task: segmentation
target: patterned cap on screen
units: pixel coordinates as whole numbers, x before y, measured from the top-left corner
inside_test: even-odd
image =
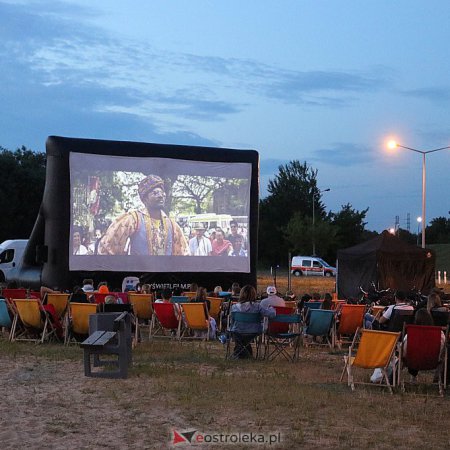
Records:
[[[138,191],[140,197],[142,201],[146,195],[155,188],[160,187],[164,190],[164,181],[158,176],[154,175],[150,175],[141,180],[138,186]]]

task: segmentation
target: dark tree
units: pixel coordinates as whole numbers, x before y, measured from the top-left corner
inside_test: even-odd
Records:
[[[429,225],[426,229],[426,242],[430,244],[450,244],[450,219],[446,219],[445,217],[438,217],[431,220]]]
[[[0,146],[0,166],[2,177],[0,193],[0,209],[2,218],[0,222],[0,242],[10,239],[28,238],[34,225],[42,199],[45,182],[45,175],[46,157],[45,153],[34,152],[23,146],[13,152]]]

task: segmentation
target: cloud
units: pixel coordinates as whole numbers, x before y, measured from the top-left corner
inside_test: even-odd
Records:
[[[263,159],[261,160],[260,161],[260,175],[263,176],[271,176],[278,172],[278,170],[281,165],[285,165],[289,163],[290,162],[289,160],[275,159]]]
[[[400,93],[405,96],[428,100],[434,104],[438,104],[445,105],[450,102],[450,87],[440,86],[433,87],[428,87],[420,88],[409,90],[405,90]]]
[[[375,152],[369,147],[358,145],[351,143],[335,143],[330,148],[326,148],[315,150],[312,157],[309,160],[333,165],[345,167],[363,164],[368,164],[373,162],[375,157]]]

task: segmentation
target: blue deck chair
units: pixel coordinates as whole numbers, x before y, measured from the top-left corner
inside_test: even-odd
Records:
[[[332,349],[335,344],[335,339],[333,327],[335,312],[336,311],[328,310],[312,309],[309,319],[309,323],[304,333],[313,337],[323,337],[327,340],[325,345],[329,345]],[[313,344],[317,344],[314,341]]]
[[[190,301],[189,297],[185,296],[172,296],[171,301],[173,303],[189,303]]]
[[[12,325],[11,317],[9,313],[9,309],[5,299],[0,299],[0,327],[3,327],[11,331]],[[8,340],[10,340],[11,336],[9,333]]]
[[[288,362],[294,362],[298,360],[301,335],[301,331],[300,327],[302,322],[300,314],[278,314],[273,318],[269,318],[268,327],[265,336],[265,350],[264,357],[268,360],[272,360],[279,356],[283,356]],[[284,332],[277,332],[278,325],[288,325],[289,329]]]
[[[227,333],[229,337],[227,341],[226,352],[225,359],[236,358],[247,358],[253,357],[253,359],[258,359],[261,345],[263,332],[261,327],[261,333],[237,333],[228,331]],[[262,324],[263,316],[259,313],[238,312],[232,311],[230,325],[236,322],[240,322],[249,324],[252,323]],[[231,352],[231,342],[238,343],[237,347],[241,347],[237,354]],[[248,354],[248,346],[252,346],[252,342],[255,346],[255,353],[251,355]]]
[[[302,312],[305,323],[309,321],[309,317],[311,310],[321,309],[322,302],[320,301],[309,301],[304,303]]]

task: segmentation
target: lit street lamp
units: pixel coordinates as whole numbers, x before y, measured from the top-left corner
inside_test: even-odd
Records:
[[[450,146],[443,147],[435,149],[425,151],[419,150],[398,144],[397,142],[392,140],[393,141],[389,141],[387,145],[389,149],[395,149],[398,147],[418,153],[422,154],[422,216],[421,214],[422,222],[422,248],[425,248],[425,243],[426,215],[426,154],[436,152],[441,150],[450,149]]]
[[[417,247],[419,244],[419,233],[420,225],[422,221],[422,217],[418,217],[417,220],[418,224],[417,229]],[[423,232],[423,227],[422,229],[422,234]]]
[[[330,191],[330,188],[327,188],[327,189],[315,191],[313,189],[312,200],[312,256],[316,256],[316,252],[315,233],[315,196],[321,194],[321,193]]]

